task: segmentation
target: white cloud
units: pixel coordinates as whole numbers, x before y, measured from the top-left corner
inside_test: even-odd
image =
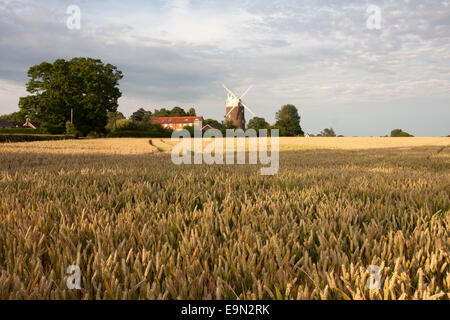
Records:
[[[238,91],[253,83],[256,88],[245,98],[252,109],[272,121],[278,108],[284,103],[295,103],[313,122],[303,124],[315,132],[330,125],[329,120],[342,117],[342,112],[353,113],[363,112],[361,106],[377,103],[395,108],[398,101],[445,99],[450,100],[450,8],[446,1],[429,1],[426,6],[420,0],[402,1],[392,0],[363,2],[354,0],[345,1],[311,0],[208,1],[204,2],[184,0],[167,1],[165,5],[136,1],[124,3],[80,1],[83,16],[82,29],[78,32],[71,32],[65,28],[65,9],[61,2],[36,3],[24,0],[12,2],[0,0],[0,78],[24,84],[27,67],[45,60],[50,61],[60,57],[93,56],[117,65],[125,74],[121,87],[125,97],[120,100],[120,109],[129,115],[136,107],[187,106],[195,105],[204,116],[222,119],[225,96],[220,84],[224,82]],[[382,8],[382,29],[378,31],[366,29],[366,6],[373,3]],[[341,134],[366,134],[375,130],[378,123],[372,123],[373,128],[365,128],[343,121],[339,122]],[[426,124],[429,134],[444,135],[449,127]],[[0,101],[12,100],[16,93],[0,94]],[[443,115],[436,111],[433,116],[440,120]],[[321,117],[325,110],[331,117]],[[423,108],[434,110],[424,103]]]

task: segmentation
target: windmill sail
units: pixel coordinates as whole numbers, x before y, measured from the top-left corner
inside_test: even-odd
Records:
[[[242,102],[242,98],[249,92],[252,87],[251,85],[239,98],[229,89],[224,85],[223,86],[227,92],[226,111],[225,121],[232,121],[235,126],[239,129],[245,130],[245,109],[247,109],[251,114],[255,116],[255,114]]]

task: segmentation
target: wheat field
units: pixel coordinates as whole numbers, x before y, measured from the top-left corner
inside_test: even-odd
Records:
[[[108,139],[51,141],[0,144],[0,299],[384,299],[450,299],[449,247],[450,205],[450,138],[280,138],[280,170],[276,176],[260,176],[258,165],[173,165],[169,153],[175,143],[169,139]],[[81,290],[68,290],[66,282],[69,265],[79,265],[81,273]],[[369,265],[379,266],[380,289],[368,289]]]

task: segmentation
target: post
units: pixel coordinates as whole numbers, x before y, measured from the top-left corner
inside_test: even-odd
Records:
[[[73,108],[71,108],[71,124],[73,124]]]

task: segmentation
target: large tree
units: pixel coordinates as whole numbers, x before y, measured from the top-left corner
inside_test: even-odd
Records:
[[[118,82],[123,76],[121,71],[111,64],[104,64],[101,60],[89,58],[74,58],[69,61],[59,59],[52,63],[45,62],[31,67],[28,72],[29,80],[27,84],[27,91],[32,94],[19,100],[20,113],[31,120],[39,121],[42,127],[52,133],[64,133],[66,121],[71,120],[71,110],[73,110],[73,123],[77,131],[84,135],[90,132],[104,132],[108,119],[107,112],[117,112],[118,103],[121,93],[118,87]]]
[[[180,107],[176,106],[170,111],[170,116],[175,117],[187,116],[186,115],[186,113],[184,109]]]
[[[274,127],[275,128],[280,130],[280,136],[294,136],[305,135],[300,125],[300,117],[297,109],[294,105],[288,104],[282,107],[276,114],[276,123]]]

